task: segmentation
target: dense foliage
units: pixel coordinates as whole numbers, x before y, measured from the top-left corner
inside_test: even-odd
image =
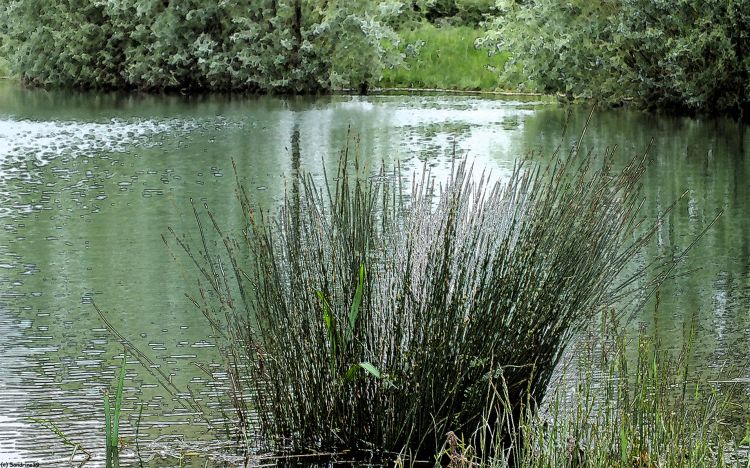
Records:
[[[496,0],[418,0],[413,3],[415,9],[421,13],[426,20],[434,23],[447,22],[460,25],[471,25],[476,26],[488,16],[496,12]]]
[[[502,12],[492,23],[488,33],[481,43],[493,50],[511,51],[513,55],[504,73],[504,80],[546,92],[591,97],[614,103],[633,100],[642,107],[696,112],[746,114],[749,108],[750,36],[750,3],[743,0],[576,0],[561,2],[554,0],[506,0],[499,2]]]
[[[266,92],[315,92],[337,86],[357,86],[379,77],[383,68],[398,62],[396,34],[384,23],[388,15],[398,15],[403,5],[399,3],[292,0],[240,0],[236,1],[192,0],[173,1],[160,0],[10,0],[2,12],[2,22],[7,25],[5,51],[14,72],[26,82],[37,85],[100,88],[248,90]]]
[[[365,92],[372,85],[497,89],[517,86],[523,90],[595,99],[615,105],[632,102],[642,108],[747,116],[750,103],[750,2],[739,0],[454,0],[367,0],[352,2],[341,0],[183,0],[9,0],[0,5],[0,66],[32,85],[104,89],[115,88],[150,90],[246,90],[260,92],[312,93],[347,87]],[[486,49],[480,52],[466,47],[462,38],[482,35],[475,44]]]

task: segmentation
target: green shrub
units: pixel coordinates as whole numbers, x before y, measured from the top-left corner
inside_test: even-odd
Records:
[[[422,0],[417,3],[425,19],[434,23],[441,19],[448,18],[455,16],[458,11],[456,4],[456,0]]]
[[[457,16],[460,20],[462,24],[477,26],[489,16],[497,12],[496,5],[496,0],[456,0],[455,5],[456,3]]]
[[[424,19],[432,23],[444,26],[449,24],[456,25],[466,25],[475,27],[486,18],[485,16],[497,12],[496,0],[420,0],[413,3]]]
[[[344,153],[337,174],[321,187],[306,173],[293,178],[279,214],[274,216],[256,209],[239,188],[247,228],[239,240],[223,233],[209,210],[216,238],[201,226],[202,247],[190,249],[177,238],[198,266],[202,287],[192,298],[211,324],[235,386],[232,393],[242,435],[257,433],[267,451],[300,453],[312,450],[413,450],[434,454],[449,430],[470,440],[485,420],[518,420],[528,401],[541,401],[561,354],[575,333],[632,283],[620,276],[652,231],[639,231],[637,182],[643,171],[643,159],[635,160],[620,172],[612,173],[608,164],[595,169],[593,158],[573,152],[565,157],[557,157],[544,171],[528,163],[518,165],[508,182],[493,184],[473,173],[464,161],[456,164],[446,185],[438,186],[428,174],[409,191],[403,188],[404,174],[382,170],[374,178]],[[496,389],[504,388],[510,404],[500,412],[486,412]]]
[[[393,9],[381,9],[376,2],[328,2],[326,8],[310,0],[242,0],[234,2],[218,2],[211,0],[189,0],[174,2],[155,0],[123,0],[104,2],[93,0],[11,0],[0,11],[0,20],[7,25],[9,59],[12,71],[32,85],[89,88],[136,88],[146,90],[239,90],[265,92],[323,92],[340,83],[357,83],[378,78],[383,67],[397,62],[396,40],[383,15],[395,14]],[[350,67],[358,58],[362,59],[357,68]]]
[[[9,74],[10,74],[7,60],[1,57],[0,58],[0,78],[4,78],[9,76]]]
[[[745,115],[750,103],[750,60],[747,52],[750,48],[750,3],[740,0],[709,2],[694,0],[671,1],[631,0],[558,1],[554,0],[536,0],[524,2],[510,0],[500,3],[503,7],[481,42],[489,51],[508,51],[512,54],[503,73],[503,80],[543,92],[588,97],[615,104],[633,101],[641,107],[689,112],[722,113]]]

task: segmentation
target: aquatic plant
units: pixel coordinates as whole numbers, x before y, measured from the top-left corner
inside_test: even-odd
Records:
[[[72,448],[72,452],[68,461],[68,466],[76,466],[79,468],[83,466],[91,459],[91,455],[81,443],[75,442],[52,421],[44,418],[28,417],[29,421],[39,425],[56,435],[65,446]],[[80,453],[84,458],[81,460],[76,460],[76,456]]]
[[[119,450],[119,425],[122,406],[124,379],[126,368],[126,354],[124,351],[116,385],[114,389],[114,403],[112,400],[109,390],[105,390],[104,397],[105,429],[105,434],[107,458],[116,456]]]
[[[118,457],[120,449],[120,443],[119,434],[123,395],[124,381],[126,370],[126,352],[124,351],[114,391],[114,402],[108,388],[104,391],[105,445],[107,465],[118,465]],[[80,443],[72,441],[55,423],[48,419],[30,417],[30,421],[40,425],[57,436],[63,444],[73,449],[68,465],[73,466],[77,462],[79,467],[85,465],[91,458],[91,453]],[[141,413],[139,415],[135,439],[137,448]],[[80,463],[74,459],[79,452],[85,457]]]
[[[476,448],[452,434],[447,435],[438,456],[445,466],[465,466],[507,467],[512,453],[517,466],[526,468],[543,467],[747,467],[748,451],[727,429],[727,420],[736,409],[736,391],[742,391],[739,384],[726,380],[721,382],[689,381],[687,375],[694,342],[689,338],[681,350],[674,352],[661,349],[653,338],[643,332],[633,341],[619,334],[620,326],[605,314],[600,326],[593,326],[585,332],[585,338],[576,343],[551,384],[551,391],[540,408],[529,405],[518,421],[502,421],[505,426],[524,434],[510,450],[500,446],[492,457],[484,456]],[[485,424],[477,440],[489,439],[502,445],[495,429]],[[497,390],[493,403],[504,408],[508,403],[501,388]]]
[[[400,170],[383,168],[374,176],[360,167],[360,158],[344,149],[335,176],[320,184],[308,173],[296,175],[276,216],[255,208],[238,181],[238,193],[247,225],[239,239],[224,233],[211,211],[205,207],[213,229],[207,229],[196,209],[200,238],[197,250],[179,236],[173,237],[193,261],[200,278],[198,293],[189,297],[207,318],[221,349],[232,384],[231,398],[241,439],[263,451],[296,453],[312,451],[363,450],[381,452],[413,451],[434,454],[450,430],[460,439],[485,449],[493,443],[477,444],[478,429],[520,420],[526,407],[543,399],[552,374],[571,338],[605,308],[626,298],[649,269],[628,267],[654,230],[641,224],[638,184],[645,167],[645,155],[633,159],[614,171],[612,150],[600,156],[579,152],[580,142],[568,153],[557,151],[547,163],[519,162],[508,180],[492,182],[488,173],[477,174],[466,161],[456,161],[447,182],[438,184],[428,171],[408,182]],[[512,446],[519,432],[501,427],[504,443]],[[503,392],[505,405],[494,404],[497,391]]]

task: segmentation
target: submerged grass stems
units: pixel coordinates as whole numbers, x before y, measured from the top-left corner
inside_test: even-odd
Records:
[[[122,406],[127,353],[124,351],[116,383],[114,387],[114,401],[110,393],[110,389],[106,389],[103,394],[105,425],[105,445],[107,466],[118,463],[118,459],[120,447],[120,439],[119,435]],[[76,454],[81,453],[85,457],[78,466],[82,466],[91,459],[91,455],[82,444],[74,442],[52,421],[41,418],[28,418],[33,422],[38,424],[55,434],[65,445],[73,448],[69,462],[70,466],[76,466],[74,461]],[[138,442],[138,435],[136,431],[136,445]]]
[[[65,446],[72,448],[72,452],[68,461],[68,466],[76,466],[79,468],[83,466],[92,458],[90,454],[81,443],[72,441],[67,434],[60,429],[54,422],[47,419],[41,418],[29,417],[28,420],[42,427],[55,434]],[[76,455],[80,453],[84,458],[81,460],[76,460]]]
[[[295,176],[278,215],[256,210],[238,182],[238,192],[247,223],[241,239],[225,235],[210,210],[206,211],[213,229],[206,229],[197,211],[201,240],[197,249],[174,236],[195,264],[201,282],[193,302],[209,320],[229,371],[238,428],[244,442],[260,450],[287,453],[348,450],[434,454],[449,433],[486,451],[493,443],[477,444],[478,429],[521,419],[529,404],[543,399],[552,374],[571,338],[600,311],[622,298],[647,271],[625,272],[654,229],[640,225],[638,187],[646,157],[633,158],[622,170],[613,171],[611,152],[599,157],[578,152],[579,144],[568,154],[555,154],[546,167],[519,162],[508,181],[492,183],[464,162],[455,162],[449,180],[439,186],[427,172],[404,190],[401,171],[382,168],[375,178],[359,169],[357,159],[344,149],[336,175],[319,186],[310,174]],[[502,426],[504,444],[517,444],[518,430]],[[501,388],[504,405],[491,404]]]

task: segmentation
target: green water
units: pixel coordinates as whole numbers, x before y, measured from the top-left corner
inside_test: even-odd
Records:
[[[208,204],[227,228],[238,227],[241,215],[234,199],[232,160],[236,161],[241,180],[255,202],[270,209],[278,205],[290,176],[301,167],[320,177],[324,167],[332,168],[346,139],[356,139],[369,166],[400,160],[406,171],[419,171],[426,163],[438,178],[447,176],[454,150],[501,177],[508,174],[517,158],[533,150],[542,158],[559,145],[574,145],[590,109],[567,110],[551,102],[451,96],[398,96],[297,98],[209,97],[161,97],[130,95],[97,95],[25,90],[10,82],[0,83],[0,370],[0,460],[64,461],[71,452],[53,434],[26,419],[30,416],[52,420],[74,441],[81,442],[100,462],[104,452],[102,391],[113,382],[122,347],[108,334],[91,303],[96,302],[120,332],[144,350],[180,388],[189,388],[208,406],[216,404],[205,375],[191,363],[216,359],[210,347],[205,320],[184,295],[196,292],[187,260],[163,244],[169,228],[195,242],[197,236],[190,200]],[[664,117],[620,110],[596,112],[583,142],[586,149],[618,145],[622,159],[650,148],[652,163],[644,179],[644,214],[652,219],[687,192],[661,224],[655,241],[638,261],[643,264],[658,257],[677,257],[722,210],[723,214],[678,267],[675,278],[661,287],[658,308],[654,302],[627,326],[632,337],[642,328],[655,335],[664,347],[679,349],[691,324],[697,324],[697,346],[692,358],[693,378],[715,378],[723,368],[737,367],[733,377],[748,378],[750,373],[741,370],[750,357],[750,153],[746,144],[749,129],[731,121]],[[132,358],[126,380],[123,437],[132,441],[139,405],[143,404],[142,448],[178,450],[182,434],[190,441],[211,439],[191,420]]]

